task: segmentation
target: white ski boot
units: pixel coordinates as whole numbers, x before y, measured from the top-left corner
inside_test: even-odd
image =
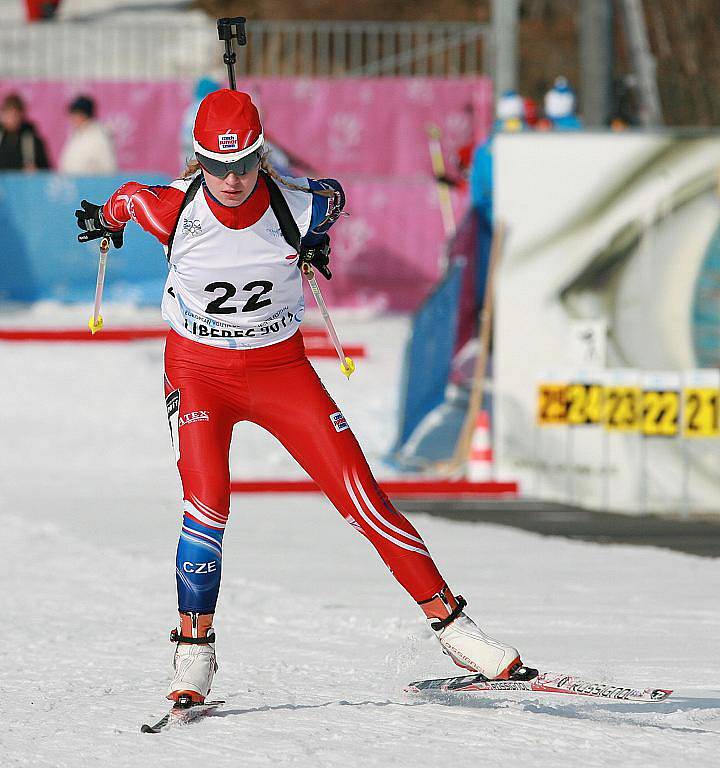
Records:
[[[170,639],[177,644],[173,660],[174,676],[171,682],[167,698],[185,706],[204,702],[209,693],[217,667],[214,644],[215,640],[214,630],[210,624],[212,616],[193,614],[185,615],[181,614],[181,628],[171,631]]]
[[[462,596],[455,598],[444,588],[438,595],[420,606],[425,610],[429,624],[435,633],[445,654],[458,666],[473,672],[477,672],[489,679],[506,680],[523,667],[518,650],[487,635],[463,612],[466,602]]]

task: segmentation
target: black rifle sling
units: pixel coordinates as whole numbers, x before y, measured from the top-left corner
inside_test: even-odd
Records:
[[[277,219],[284,238],[290,246],[294,248],[299,255],[301,247],[301,236],[300,231],[288,205],[287,201],[275,181],[266,172],[261,171],[267,185],[270,197],[270,205]]]
[[[191,183],[186,192],[179,210],[178,215],[168,241],[167,250],[167,260],[170,260],[172,246],[178,225],[182,216],[184,209],[195,196],[201,185],[203,180],[202,173],[198,173]]]
[[[271,208],[278,221],[283,236],[287,243],[299,253],[301,246],[301,236],[300,231],[284,196],[275,181],[266,172],[261,171],[269,192]],[[168,242],[167,258],[170,259],[173,240],[184,209],[194,197],[202,184],[202,174],[198,174],[192,182],[186,192]]]

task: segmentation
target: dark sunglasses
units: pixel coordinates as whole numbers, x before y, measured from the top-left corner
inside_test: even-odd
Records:
[[[258,150],[237,160],[230,162],[225,162],[206,157],[206,156],[196,153],[196,157],[200,165],[206,172],[215,177],[223,179],[232,173],[239,176],[245,175],[259,166],[262,152]]]

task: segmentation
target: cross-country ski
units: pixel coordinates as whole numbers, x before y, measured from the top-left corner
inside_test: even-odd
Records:
[[[583,696],[615,701],[638,702],[655,702],[664,701],[672,694],[672,690],[660,688],[644,688],[590,681],[573,675],[561,674],[550,672],[541,672],[529,679],[488,680],[484,675],[473,675],[436,679],[422,680],[409,683],[406,690],[410,692],[429,695],[438,694],[468,694],[473,693],[519,691]]]

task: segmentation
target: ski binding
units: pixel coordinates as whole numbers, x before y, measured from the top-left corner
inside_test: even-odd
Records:
[[[210,701],[206,701],[202,703],[193,703],[189,697],[185,696],[180,696],[178,700],[172,707],[155,725],[143,724],[140,729],[142,733],[159,733],[163,730],[176,724],[181,724],[185,725],[193,722],[212,712],[226,702],[222,700]]]

